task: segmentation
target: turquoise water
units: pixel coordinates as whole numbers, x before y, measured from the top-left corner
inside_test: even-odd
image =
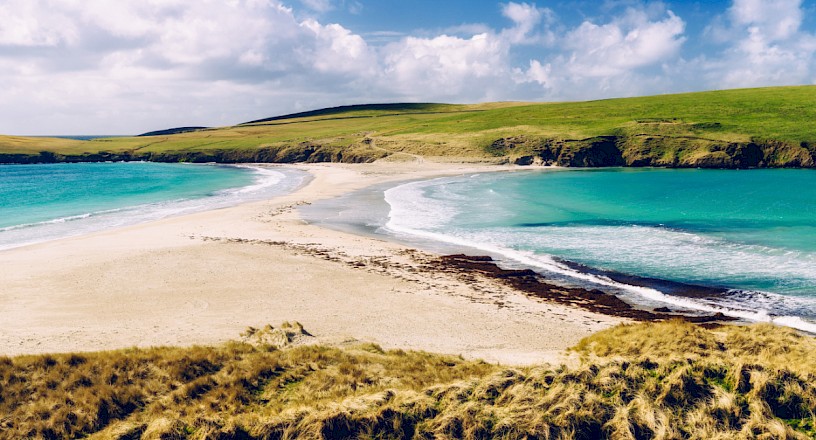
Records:
[[[245,167],[131,162],[124,163],[39,164],[35,165],[0,165],[0,249],[67,236],[185,213],[226,206],[281,190],[291,189],[294,179],[286,179],[287,175],[279,171]]]
[[[504,173],[494,173],[410,183],[385,191],[390,210],[387,229],[394,233],[417,236],[477,248],[554,273],[573,276],[587,282],[610,285],[649,300],[704,310],[727,308],[733,315],[758,319],[787,321],[816,318],[816,172],[809,170],[709,170],[605,169]],[[726,289],[730,293],[720,298],[701,300],[673,298],[651,289],[620,285],[604,277],[577,272],[561,260],[580,263],[590,267],[639,276]]]

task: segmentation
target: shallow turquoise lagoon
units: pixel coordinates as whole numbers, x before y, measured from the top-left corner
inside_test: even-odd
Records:
[[[0,249],[12,247],[180,214],[227,206],[292,190],[304,176],[291,171],[230,166],[130,162],[123,163],[38,164],[34,165],[0,165]]]
[[[558,170],[506,173],[488,173],[404,184],[385,192],[390,211],[385,229],[393,233],[446,242],[479,249],[556,274],[571,275],[589,282],[611,285],[658,302],[662,301],[709,311],[725,308],[734,315],[752,318],[784,321],[816,318],[816,172],[812,170],[728,170],[599,169],[593,170]],[[693,300],[670,297],[650,289],[618,285],[607,278],[578,271],[563,260],[604,270],[724,289],[730,293],[720,298]]]

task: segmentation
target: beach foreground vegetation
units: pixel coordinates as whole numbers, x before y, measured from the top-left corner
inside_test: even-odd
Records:
[[[369,162],[380,159],[415,160],[416,156],[524,164],[554,164],[564,166],[651,166],[727,168],[771,167],[816,167],[816,129],[811,122],[816,119],[816,85],[717,91],[581,102],[545,103],[506,102],[469,105],[429,104],[379,104],[340,107],[258,120],[229,127],[199,129],[190,127],[156,131],[150,136],[105,138],[86,141],[61,139],[0,136],[0,162],[29,163],[71,161],[140,160],[171,162]]]
[[[668,322],[617,326],[584,339],[572,350],[581,360],[574,366],[512,367],[465,360],[461,357],[400,350],[385,350],[374,344],[353,345],[342,348],[303,344],[309,335],[298,323],[248,330],[240,340],[213,347],[131,349],[107,352],[40,355],[0,359],[0,438],[228,438],[261,439],[302,438],[622,438],[813,438],[816,432],[816,340],[772,325],[725,326],[709,329],[679,321]]]

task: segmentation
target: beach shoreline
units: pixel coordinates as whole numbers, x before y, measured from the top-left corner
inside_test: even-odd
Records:
[[[2,251],[0,261],[7,273],[0,299],[5,309],[0,324],[0,355],[117,349],[138,346],[215,344],[234,339],[247,327],[299,320],[315,337],[315,342],[340,345],[362,341],[378,343],[385,348],[413,349],[454,354],[508,364],[523,364],[564,361],[564,350],[590,334],[625,320],[533,299],[489,279],[465,281],[423,267],[433,255],[390,242],[306,224],[298,215],[296,207],[380,183],[464,173],[516,169],[497,165],[426,163],[330,164],[293,166],[313,174],[311,182],[291,193],[263,201],[182,216]]]
[[[19,178],[17,182],[7,182],[12,190],[6,189],[6,194],[21,193],[15,186],[28,179],[36,180],[52,178],[57,174],[62,179],[88,179],[87,186],[77,186],[84,194],[44,194],[39,191],[11,201],[11,206],[4,206],[2,212],[12,214],[0,227],[0,251],[108,230],[121,228],[166,218],[223,208],[269,199],[292,191],[305,184],[310,177],[308,173],[292,169],[226,164],[159,164],[139,162],[119,162],[113,163],[15,165],[4,166],[3,169],[48,167],[50,171],[43,174]],[[237,170],[244,175],[245,183],[214,184],[206,179],[201,183],[201,171],[208,169],[228,169],[232,178]],[[187,174],[190,170],[180,171],[194,166],[191,180],[196,182],[193,190],[188,182],[171,181],[155,167],[174,167],[176,173]],[[125,176],[138,177],[139,182],[151,182],[142,192],[120,183],[126,180]],[[15,212],[32,212],[31,205],[37,208],[35,217],[15,216]],[[174,192],[176,185],[185,188],[182,193]],[[92,172],[92,167],[104,170],[108,173]],[[124,197],[112,195],[124,191],[128,194]],[[100,183],[99,179],[107,179],[108,186]],[[157,178],[160,182],[152,183],[153,178]],[[141,197],[133,197],[134,192]]]

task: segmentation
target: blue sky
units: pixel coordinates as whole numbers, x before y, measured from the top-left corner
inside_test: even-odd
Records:
[[[577,1],[385,0],[0,0],[0,123],[0,134],[129,134],[182,125],[226,125],[269,116],[336,105],[381,102],[477,102],[507,100],[546,101],[578,100],[729,88],[816,83],[816,0],[643,1],[639,0]]]

